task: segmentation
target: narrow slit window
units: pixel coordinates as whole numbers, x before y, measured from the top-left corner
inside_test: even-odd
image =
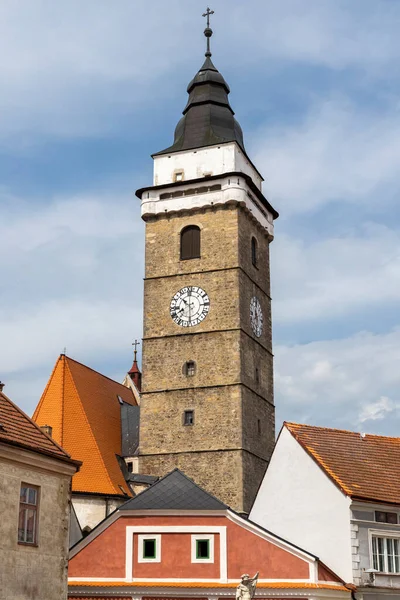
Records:
[[[183,229],[181,233],[180,248],[180,256],[181,260],[187,260],[196,258],[200,258],[200,227],[192,225]]]
[[[258,265],[258,245],[257,240],[253,237],[252,236],[251,243],[251,258],[253,266],[257,267]]]

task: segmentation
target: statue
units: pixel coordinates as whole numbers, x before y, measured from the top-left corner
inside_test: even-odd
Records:
[[[236,600],[251,600],[254,596],[257,584],[259,572],[257,572],[253,578],[250,578],[248,574],[241,575],[241,583],[237,586],[236,595]]]

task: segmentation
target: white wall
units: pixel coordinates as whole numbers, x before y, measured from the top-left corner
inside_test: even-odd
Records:
[[[270,463],[250,514],[250,519],[295,544],[319,557],[324,563],[347,582],[352,582],[352,565],[350,523],[350,499],[343,494],[296,441],[288,430],[284,428],[278,441]]]
[[[86,527],[90,527],[91,530],[96,526],[112,512],[122,504],[123,500],[118,500],[108,499],[107,502],[105,497],[101,497],[79,496],[73,495],[72,500],[76,515],[80,526],[82,530]]]
[[[175,181],[174,176],[177,171],[183,171],[185,180],[195,179],[203,177],[206,175],[217,175],[236,171],[245,173],[250,176],[257,187],[261,190],[262,179],[246,157],[240,149],[236,142],[203,148],[173,153],[169,155],[154,156],[154,185],[161,185],[171,183]]]

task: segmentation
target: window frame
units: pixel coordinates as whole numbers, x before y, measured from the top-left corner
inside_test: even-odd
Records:
[[[214,534],[191,534],[191,563],[203,563],[207,564],[214,563]],[[204,541],[208,541],[209,554],[209,558],[198,558],[197,553],[197,541]]]
[[[137,557],[138,563],[157,563],[161,562],[161,534],[138,534],[138,545]],[[144,557],[144,542],[147,540],[155,540],[155,558]]]
[[[376,569],[379,573],[387,575],[400,575],[400,532],[394,532],[382,530],[369,530],[370,561],[371,568]],[[389,557],[387,540],[397,540],[398,544],[398,570],[389,571],[389,564],[388,557]],[[384,545],[383,554],[378,553],[378,542],[376,542],[376,546],[377,552],[374,552],[374,541],[379,538],[384,540]],[[383,563],[384,570],[380,570],[379,557],[383,556]],[[392,557],[396,556],[393,551]]]
[[[35,485],[24,482],[21,481],[19,491],[19,506],[17,530],[17,541],[18,545],[24,545],[32,547],[38,547],[39,543],[39,520],[40,498],[40,486]],[[35,518],[34,522],[33,535],[33,542],[26,541],[26,537],[27,529],[28,528],[24,529],[24,540],[19,540],[19,534],[20,530],[19,526],[21,515],[21,509],[26,510],[33,510]],[[21,499],[21,493],[23,488],[27,488],[36,492],[36,503],[32,504],[28,502],[23,502]],[[26,526],[26,517],[25,519],[25,528]]]
[[[197,370],[197,366],[196,361],[192,360],[190,360],[185,362],[182,369],[183,373],[186,377],[194,377],[196,374]],[[189,367],[190,364],[190,369]]]
[[[180,245],[179,252],[180,260],[182,261],[200,259],[201,257],[201,228],[197,225],[192,223],[192,224],[187,225],[180,230]],[[198,240],[198,253],[193,252],[188,256],[184,256],[183,247],[183,240],[185,232],[188,232],[189,230],[198,232],[199,239]]]
[[[193,409],[185,409],[183,413],[183,425],[186,427],[190,427],[194,426],[195,422],[195,410]],[[190,413],[191,415],[192,413],[192,423],[186,422],[186,415]]]

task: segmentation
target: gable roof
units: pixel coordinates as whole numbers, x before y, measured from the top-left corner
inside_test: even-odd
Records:
[[[367,500],[386,503],[400,504],[400,438],[395,438],[347,431],[292,423],[283,423],[293,436],[322,469],[345,494],[355,499]]]
[[[179,469],[175,469],[135,497],[127,502],[118,509],[121,510],[134,510],[167,509],[186,510],[226,510],[228,507],[219,500],[201,488],[183,473]]]
[[[53,429],[53,438],[67,450],[73,458],[83,462],[81,469],[72,479],[72,488],[74,492],[93,493],[107,495],[132,495],[115,456],[121,454],[121,420],[120,399],[127,404],[137,405],[131,390],[65,355],[61,355],[57,361],[51,376],[33,416],[34,420],[40,425],[50,425]]]
[[[31,419],[2,392],[0,392],[0,442],[15,445],[41,454],[45,454],[54,458],[61,459],[65,461],[72,462],[70,455],[59,445],[40,429],[36,423]]]

